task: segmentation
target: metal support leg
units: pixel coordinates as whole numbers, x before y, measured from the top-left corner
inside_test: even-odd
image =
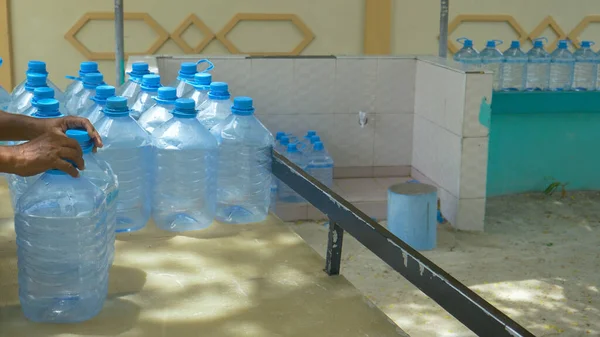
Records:
[[[330,276],[335,275],[339,275],[340,271],[343,236],[344,232],[342,228],[334,221],[330,218],[329,227],[328,242],[327,251],[325,272]]]

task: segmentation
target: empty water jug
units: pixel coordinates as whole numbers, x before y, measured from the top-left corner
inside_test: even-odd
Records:
[[[558,46],[551,55],[549,89],[553,91],[567,91],[572,89],[574,70],[575,64],[575,58],[572,53],[568,49],[568,45],[569,41],[565,40],[560,40]]]
[[[136,62],[132,64],[132,71],[128,73],[129,79],[122,85],[118,88],[117,93],[118,96],[128,97],[128,106],[132,106],[141,89],[142,81],[144,75],[151,74],[148,63],[144,62]]]
[[[284,183],[280,182],[278,189],[278,199],[283,202],[288,203],[297,203],[306,201],[302,197],[291,188]],[[305,156],[298,148],[296,143],[290,143],[287,147],[285,154],[286,158],[288,159],[298,166],[303,170],[306,170],[306,162],[307,158]]]
[[[46,69],[46,63],[42,61],[33,60],[28,62],[28,68],[25,74],[37,74],[46,75],[46,78],[48,78],[48,73]],[[14,100],[26,92],[26,88],[25,88],[27,80],[25,80],[15,87],[12,93],[12,100]],[[47,85],[55,90],[55,98],[61,102],[65,101],[63,93],[53,82],[48,79],[47,81]]]
[[[544,43],[545,38],[540,38],[535,40],[534,41],[533,48],[527,53],[528,59],[526,81],[526,90],[533,91],[538,91],[547,90],[549,85],[550,68],[551,60],[550,54],[544,49]]]
[[[212,75],[209,73],[196,73],[194,77],[194,81],[192,85],[194,89],[188,96],[196,102],[196,109],[198,110],[208,99],[208,94],[210,90],[210,85],[212,81]]]
[[[228,223],[236,224],[258,222],[265,219],[269,211],[271,187],[271,161],[273,142],[273,136],[254,115],[254,108],[250,97],[238,97],[234,99],[230,117],[226,119],[212,132],[219,144],[219,165],[217,203],[217,220]]]
[[[192,84],[194,80],[194,76],[197,72],[197,65],[206,63],[208,67],[200,72],[206,72],[212,70],[215,66],[208,60],[204,59],[194,63],[192,62],[185,62],[181,64],[177,79],[172,83],[169,86],[177,89],[177,97],[185,97],[189,95],[194,89]]]
[[[581,41],[581,47],[572,55],[575,57],[575,61],[573,81],[573,88],[578,91],[588,91],[595,90],[598,70],[598,64],[600,61],[600,57],[590,48],[595,44],[590,41]]]
[[[33,93],[36,88],[47,87],[47,75],[35,73],[28,73],[26,82],[25,87],[25,92],[18,97],[14,97],[8,107],[8,112],[19,114],[23,114],[31,105],[31,102],[33,98]]]
[[[115,97],[116,91],[115,87],[107,85],[103,85],[96,87],[95,94],[91,99],[94,103],[81,114],[81,117],[87,118],[93,125],[95,123],[104,115],[102,111],[106,105],[107,98]]]
[[[31,100],[31,106],[23,112],[23,115],[32,116],[37,110],[37,104],[40,100],[45,99],[54,98],[54,89],[47,87],[42,87],[34,89],[33,96]],[[62,115],[68,115],[64,106],[60,105],[59,110]]]
[[[151,138],[130,115],[130,111],[127,105],[127,97],[109,97],[103,110],[104,114],[94,125],[102,138],[104,146],[98,150],[98,156],[109,164],[119,180],[119,197],[117,201],[117,232],[122,232],[138,230],[144,227],[150,216],[150,187],[149,183],[151,178]]]
[[[64,95],[64,101],[66,102],[71,100],[73,96],[80,92],[83,88],[83,84],[82,82],[83,78],[86,74],[93,73],[99,73],[98,68],[98,63],[91,61],[84,61],[86,62],[81,62],[79,72],[79,76],[77,77],[70,76],[66,76],[67,79],[71,79],[72,81],[65,90]]]
[[[481,66],[481,58],[479,53],[473,46],[473,41],[465,37],[457,39],[457,43],[458,42],[464,45],[459,51],[455,53],[453,59],[457,62],[463,65],[466,71],[473,71],[478,70]]]
[[[231,113],[232,102],[231,101],[227,83],[221,82],[211,82],[210,89],[208,96],[209,99],[199,107],[198,119],[206,128],[210,130],[215,126],[225,120]]]
[[[74,178],[61,171],[51,170],[42,175],[20,198],[15,210],[15,226],[18,263],[19,297],[24,315],[29,319],[36,322],[70,323],[88,320],[99,313],[104,303],[108,288],[108,240],[105,216],[106,199],[104,192],[84,176]]]
[[[502,41],[498,40],[488,40],[486,46],[486,48],[481,51],[479,55],[480,55],[483,68],[488,71],[493,72],[493,90],[499,90],[500,88],[502,72],[502,65],[504,60],[503,55],[497,48],[498,45],[502,44]]]
[[[152,135],[154,150],[154,162],[157,168],[153,178],[152,211],[152,217],[159,228],[170,231],[180,231],[197,230],[209,227],[215,216],[217,185],[217,157],[218,147],[216,139],[196,118],[195,101],[184,98],[177,100],[173,112],[173,118],[155,129]]]
[[[319,141],[316,141],[313,146],[313,148],[308,159],[307,172],[316,179],[325,185],[330,188],[333,186],[333,174],[334,162],[332,158],[325,149],[323,143]]]
[[[161,86],[160,79],[160,75],[151,74],[143,75],[141,89],[134,102],[131,106],[131,115],[135,120],[139,119],[142,113],[143,113],[156,104],[154,97],[157,97],[158,90]]]
[[[154,129],[172,118],[173,116],[171,112],[174,108],[177,98],[176,93],[176,89],[171,87],[161,87],[158,91],[158,95],[154,98],[156,103],[156,104],[142,114],[138,121],[141,127],[149,133],[152,133]]]
[[[83,78],[83,90],[76,94],[72,96],[71,100],[66,102],[67,110],[71,115],[76,116],[81,116],[88,108],[94,104],[94,102],[92,99],[95,95],[95,91],[97,86],[104,85],[104,81],[102,73],[88,73]]]

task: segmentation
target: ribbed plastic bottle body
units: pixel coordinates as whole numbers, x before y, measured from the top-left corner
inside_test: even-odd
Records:
[[[116,95],[126,97],[128,98],[128,106],[132,106],[136,98],[139,94],[141,90],[141,85],[142,77],[130,77],[122,86],[117,89]]]
[[[217,189],[218,146],[216,140],[199,122],[195,117],[187,118],[175,117],[157,128],[152,133],[154,161],[156,168],[153,178],[152,209],[152,217],[159,228],[170,231],[179,231],[198,230],[208,227],[213,221],[215,216]]]
[[[107,237],[105,222],[105,194],[85,177],[75,179],[65,174],[44,173],[28,190],[19,201],[15,213],[15,226],[19,275],[19,296],[23,312],[28,319],[37,322],[68,323],[84,321],[91,318],[100,312],[107,294],[108,284]]]
[[[106,104],[100,104],[96,102],[86,109],[86,111],[82,113],[80,117],[86,118],[93,124],[103,117],[103,113],[102,111],[105,105]]]
[[[527,65],[528,61],[528,56],[518,48],[510,48],[504,52],[504,62],[502,67],[501,84],[501,90],[508,91],[523,91],[525,87]]]
[[[31,101],[33,98],[33,90],[29,91],[26,91],[18,97],[12,99],[8,107],[7,111],[16,114],[22,114],[31,107]]]
[[[156,104],[154,98],[157,94],[157,92],[141,91],[131,106],[131,112],[130,114],[135,120],[139,120],[142,114],[148,110]]]
[[[117,232],[135,231],[144,227],[150,217],[150,187],[149,183],[151,178],[151,143],[149,135],[129,115],[116,117],[105,115],[94,125],[102,138],[104,146],[98,150],[98,157],[108,163],[117,177],[119,184],[119,197],[117,201]]]
[[[85,88],[73,96],[66,104],[67,110],[71,115],[76,116],[81,116],[95,103],[92,99],[96,94],[95,88]]]
[[[469,71],[475,71],[481,69],[482,64],[481,63],[481,58],[478,52],[474,48],[470,47],[464,47],[456,53],[453,58],[453,59],[464,66],[464,70]]]
[[[201,110],[201,108],[209,98],[208,97],[209,88],[208,86],[204,89],[196,89],[188,94],[188,97],[192,99],[196,102],[196,108],[197,110]]]
[[[138,122],[142,128],[151,134],[155,129],[171,119],[173,116],[171,112],[174,108],[174,101],[172,104],[162,103],[156,104],[142,114],[139,119]]]
[[[527,54],[528,58],[526,82],[526,90],[534,91],[547,90],[549,86],[550,70],[551,59],[550,54],[545,51],[542,47],[534,47]]]
[[[210,130],[217,125],[221,123],[231,115],[231,107],[233,103],[230,99],[209,99],[197,109],[199,110],[197,118],[208,130]]]
[[[74,80],[69,84],[65,90],[64,95],[65,102],[66,101],[70,101],[75,94],[79,93],[82,89],[83,91],[83,84],[82,82],[79,78],[78,80]]]
[[[108,261],[110,265],[114,260],[116,224],[116,206],[118,195],[118,182],[117,178],[109,164],[104,161],[99,159],[94,153],[84,153],[83,157],[85,164],[85,170],[81,171],[81,175],[85,177],[97,187],[101,189],[105,195],[106,199],[106,203],[105,208],[106,212],[105,221],[106,219],[107,249]]]
[[[228,223],[236,224],[258,222],[265,219],[269,210],[271,187],[271,163],[273,143],[273,137],[270,133],[255,116],[230,115],[225,121],[212,131],[219,143],[219,162],[217,202],[217,220]]]
[[[330,188],[333,186],[333,174],[334,162],[333,160],[326,150],[314,150],[312,151],[308,161],[307,170],[309,174],[325,185]]]
[[[575,59],[571,52],[567,49],[557,48],[551,55],[550,78],[549,88],[553,91],[567,91],[572,89],[575,64]]]
[[[167,86],[171,87],[176,88],[177,92],[177,97],[186,97],[190,95],[190,94],[194,89],[192,83],[194,79],[194,74],[192,74],[188,76],[178,76],[178,78],[170,84]]]
[[[26,81],[24,81],[15,87],[11,94],[12,100],[14,100],[25,93],[26,91]],[[61,102],[63,102],[65,98],[64,95],[63,91],[57,86],[49,79],[47,79],[47,86],[54,89],[55,93],[55,98]]]
[[[573,54],[575,61],[573,81],[573,89],[580,91],[588,91],[595,90],[598,73],[599,56],[589,47],[582,47]]]
[[[488,47],[483,50],[480,53],[481,60],[483,69],[493,72],[493,90],[500,90],[500,86],[502,73],[502,65],[504,60],[503,56],[501,52],[495,48],[491,47]]]

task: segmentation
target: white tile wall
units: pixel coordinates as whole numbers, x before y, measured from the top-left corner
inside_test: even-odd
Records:
[[[414,114],[378,114],[374,116],[375,129],[374,150],[374,166],[391,166],[410,165],[412,161],[413,135],[413,124]]]
[[[293,114],[297,113],[296,107],[291,103],[291,99],[293,91],[294,71],[294,59],[251,59],[251,74],[252,84],[248,87],[249,95],[255,99],[255,108],[265,114]]]
[[[466,137],[484,137],[488,136],[489,132],[488,128],[480,124],[479,119],[480,106],[483,97],[487,97],[488,103],[491,103],[492,97],[493,74],[480,74],[468,73],[466,80],[466,87],[465,106],[463,128],[463,135]]]
[[[465,73],[450,70],[446,68],[426,62],[417,62],[415,108],[415,114],[422,116],[427,119],[457,135],[462,135],[463,114],[466,77]]]
[[[250,82],[251,68],[251,60],[244,57],[238,58],[211,58],[211,60],[215,66],[214,70],[212,71],[213,81],[225,82],[228,83],[230,92],[232,97],[239,96],[249,96],[251,84]]]
[[[298,114],[325,114],[342,111],[334,111],[334,89],[335,83],[336,59],[296,59],[294,63],[294,82],[291,100]]]
[[[376,58],[338,58],[336,63],[335,96],[335,103],[334,112],[339,113],[348,113],[357,115],[359,111],[371,112],[375,112],[375,94],[377,74],[377,66],[378,62]]]
[[[376,89],[376,96],[375,109],[376,113],[391,114],[399,113],[410,114],[414,113],[415,91],[416,59],[411,59],[378,58],[378,63]]]
[[[476,138],[462,138],[462,145],[460,179],[460,198],[484,198],[486,195],[487,169],[488,157],[488,137],[478,137]]]
[[[430,178],[437,184],[447,190],[455,196],[459,196],[459,187],[461,156],[461,137],[458,136],[443,128],[420,116],[415,114],[413,134],[413,148],[412,165],[418,170]]]

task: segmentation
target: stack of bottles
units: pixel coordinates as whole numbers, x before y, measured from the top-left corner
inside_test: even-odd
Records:
[[[486,48],[479,52],[474,48],[472,39],[462,38],[456,40],[464,45],[454,56],[454,60],[463,64],[466,70],[471,71],[482,69],[493,72],[493,89],[499,91],[591,91],[600,90],[600,84],[598,67],[600,63],[600,55],[592,50],[593,42],[589,41],[583,41],[573,54],[569,49],[570,40],[560,40],[557,47],[552,53],[548,53],[544,47],[545,38],[540,38],[533,41],[533,47],[526,53],[522,51],[519,41],[512,41],[509,48],[502,52],[497,48],[503,41],[495,40],[487,41]]]
[[[115,233],[141,230],[152,217],[160,229],[176,232],[204,229],[215,220],[231,224],[245,224],[265,220],[270,209],[272,185],[271,162],[274,139],[272,135],[255,116],[253,100],[248,97],[237,97],[232,100],[227,83],[213,82],[210,74],[184,63],[174,87],[161,87],[159,75],[146,73],[147,65],[136,64],[125,85],[117,88],[106,84],[95,63],[83,62],[80,68],[79,75],[69,87],[66,101],[59,98],[46,73],[29,71],[21,93],[11,98],[11,104],[18,108],[14,113],[25,113],[36,118],[57,118],[68,114],[89,118],[102,138],[105,145],[94,154],[92,140],[84,130],[67,130],[66,135],[78,142],[84,153],[85,168],[76,179],[61,171],[52,170],[34,177],[9,176],[11,195],[15,212],[18,252],[20,299],[26,317],[36,322],[77,322],[89,319],[100,311],[106,297],[108,273],[114,258]],[[332,181],[322,170],[333,168],[316,133],[309,133],[293,155],[316,175],[323,174],[323,181]],[[323,156],[308,156],[308,149]],[[132,91],[132,96],[118,96]]]
[[[324,144],[315,130],[309,130],[301,139],[291,133],[281,132],[276,132],[276,150],[327,187],[331,188],[333,184],[333,174],[334,162],[332,158],[326,150]],[[274,202],[276,196],[277,201],[288,203],[304,202],[303,198],[299,196],[296,192],[280,181],[276,180],[278,184],[273,186],[273,192],[272,197]]]

